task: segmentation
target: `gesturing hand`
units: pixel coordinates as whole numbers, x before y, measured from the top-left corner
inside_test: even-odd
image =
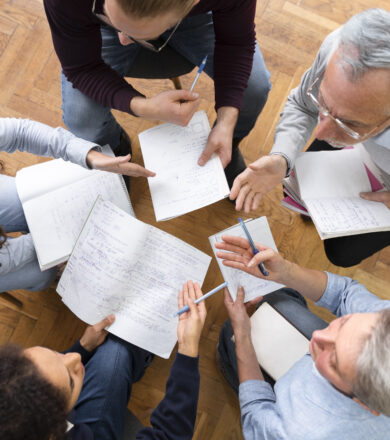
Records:
[[[92,351],[104,342],[107,336],[107,332],[104,328],[112,325],[115,320],[115,316],[112,314],[105,318],[101,321],[91,326],[88,326],[84,332],[84,333],[80,340],[80,343],[83,348],[88,351]]]
[[[138,177],[151,177],[155,176],[155,173],[146,169],[140,165],[129,162],[131,157],[130,154],[126,156],[112,157],[103,153],[91,149],[88,153],[86,158],[87,164],[90,168],[129,176]]]
[[[218,124],[214,126],[209,135],[206,146],[200,157],[199,156],[198,164],[202,166],[209,160],[214,152],[218,154],[221,160],[224,169],[228,165],[231,159],[232,151],[232,136],[229,132],[224,129],[222,124],[218,125]]]
[[[233,184],[230,195],[231,200],[236,199],[236,210],[240,210],[244,208],[244,212],[248,213],[252,210],[258,209],[262,197],[282,181],[286,174],[287,164],[283,156],[277,155],[271,155],[262,157],[248,166],[247,169],[237,176]]]
[[[200,335],[203,328],[207,312],[206,309],[205,302],[203,301],[196,305],[194,301],[202,296],[202,292],[198,284],[191,281],[183,284],[183,287],[178,296],[178,305],[179,309],[187,305],[189,306],[190,310],[184,313],[179,316],[178,331],[178,351],[182,354],[193,357],[198,356]]]
[[[289,264],[287,261],[272,249],[255,242],[255,245],[260,252],[254,256],[253,252],[247,239],[235,236],[222,236],[222,242],[217,242],[215,245],[216,248],[227,252],[217,252],[216,257],[223,259],[223,265],[241,270],[259,278],[280,282],[285,275]],[[267,277],[263,276],[258,267],[258,263],[264,263],[269,273]]]
[[[363,199],[368,200],[384,203],[386,207],[390,209],[390,191],[380,191],[376,192],[366,192],[360,193],[360,195]]]

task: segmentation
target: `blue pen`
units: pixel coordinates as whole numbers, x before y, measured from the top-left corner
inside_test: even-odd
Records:
[[[242,227],[249,242],[251,247],[254,254],[255,256],[258,252],[259,254],[259,250],[256,248],[252,238],[250,235],[248,230],[245,224],[242,219],[243,218],[238,218],[239,222]],[[263,263],[259,263],[258,266],[259,269],[264,276],[268,276],[269,274]]]
[[[192,92],[199,78],[199,77],[203,70],[205,66],[207,61],[208,55],[206,55],[203,59],[198,69],[198,71],[196,75],[190,88],[191,93]]]
[[[194,303],[197,304],[206,299],[215,293],[228,286],[228,284],[229,283],[225,282],[220,285],[201,297],[195,300]],[[175,317],[180,315],[183,313],[184,313],[189,310],[189,306],[187,305],[185,305],[185,306],[176,312],[175,313],[173,316]]]

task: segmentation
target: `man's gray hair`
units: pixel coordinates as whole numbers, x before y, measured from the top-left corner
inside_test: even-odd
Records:
[[[378,8],[367,10],[354,16],[350,19],[341,27],[339,35],[338,45],[341,61],[352,67],[351,75],[353,80],[357,79],[363,75],[367,69],[374,68],[379,68],[390,69],[390,12]]]
[[[379,312],[379,317],[377,323],[365,342],[356,364],[356,376],[353,393],[357,397],[371,409],[390,417],[390,307]]]

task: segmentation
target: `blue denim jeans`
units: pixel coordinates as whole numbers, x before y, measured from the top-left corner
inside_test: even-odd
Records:
[[[39,269],[38,259],[18,268],[17,266],[13,271],[0,276],[0,292],[21,289],[33,291],[39,291],[49,286],[54,281],[57,271],[56,267],[43,272]],[[16,189],[15,178],[4,175],[0,175],[0,224],[5,232],[27,232],[28,228],[21,203]],[[18,238],[7,238],[12,241],[12,245],[8,248],[12,253],[12,248],[18,245]],[[12,258],[11,254],[8,258]]]
[[[118,146],[120,135],[120,126],[111,113],[111,109],[103,106],[86,96],[72,85],[62,73],[61,77],[63,121],[71,132],[80,137],[103,145],[108,143],[114,149]],[[208,60],[204,71],[213,79],[213,60],[215,36],[211,13],[185,18],[169,42],[170,46],[194,64],[199,65],[204,56],[208,53]],[[256,48],[252,70],[243,98],[243,103],[234,133],[234,138],[243,138],[250,132],[265,104],[271,87],[270,75],[265,66],[261,51],[256,43]],[[120,75],[125,77],[139,50],[136,44],[125,46],[121,45],[116,32],[106,27],[102,27],[102,56],[105,62],[109,65]],[[161,36],[162,39],[167,38],[171,31],[169,30]]]
[[[118,440],[122,439],[126,408],[131,394],[132,384],[141,379],[146,368],[151,363],[151,354],[144,350],[118,338],[113,335],[109,334],[105,342],[97,348],[96,352],[86,364],[85,375],[82,391],[74,408],[75,412],[75,423],[80,424],[88,424],[94,434],[94,440]]]
[[[259,307],[263,302],[267,302],[273,306],[287,319],[310,340],[314,330],[326,328],[328,324],[316,315],[309,311],[304,297],[298,292],[289,288],[283,288],[265,296]],[[239,382],[237,362],[235,348],[235,342],[232,340],[233,330],[229,319],[223,325],[220,334],[218,349],[218,356],[220,363],[220,367],[227,381],[236,393],[238,393]],[[273,386],[275,381],[262,370],[265,380]]]

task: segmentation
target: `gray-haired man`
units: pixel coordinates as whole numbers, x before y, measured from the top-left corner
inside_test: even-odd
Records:
[[[244,208],[246,212],[258,208],[261,197],[281,182],[292,167],[297,156],[303,149],[317,125],[316,138],[323,144],[310,149],[326,149],[337,148],[362,142],[371,157],[381,170],[383,176],[390,189],[390,12],[379,9],[371,9],[356,15],[325,39],[312,66],[303,76],[300,85],[291,91],[275,133],[274,145],[269,155],[261,157],[236,178],[231,193],[231,199],[236,199],[236,209]],[[334,264],[347,267],[357,263],[390,244],[390,232],[380,232],[373,234],[368,234],[325,240],[325,249],[328,257]],[[390,191],[376,193],[365,193],[362,197],[384,203],[390,208]]]

